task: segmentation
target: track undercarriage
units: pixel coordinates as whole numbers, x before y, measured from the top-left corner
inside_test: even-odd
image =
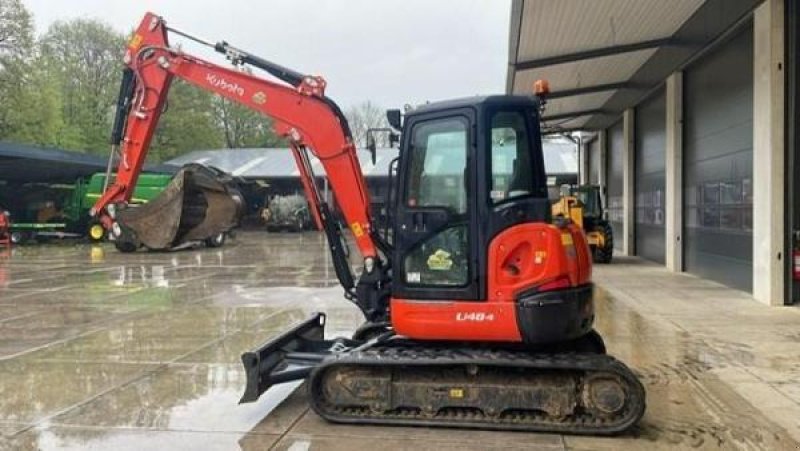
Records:
[[[323,341],[324,315],[318,314],[258,350],[242,355],[248,374],[248,388],[242,401],[251,401],[273,384],[307,377],[311,406],[322,417],[332,422],[454,427],[602,435],[622,432],[637,422],[645,412],[644,388],[633,373],[622,363],[602,353],[578,352],[587,350],[585,341],[573,349],[527,350],[518,346],[496,346],[413,342],[395,337],[363,342],[345,339]],[[603,351],[601,341],[597,350]]]

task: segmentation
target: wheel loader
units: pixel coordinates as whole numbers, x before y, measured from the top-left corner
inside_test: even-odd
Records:
[[[606,218],[602,204],[601,187],[597,185],[585,185],[577,186],[563,185],[561,190],[559,199],[552,204],[552,214],[555,220],[569,220],[584,231],[595,263],[610,263],[612,259],[614,243],[613,232],[609,222]]]

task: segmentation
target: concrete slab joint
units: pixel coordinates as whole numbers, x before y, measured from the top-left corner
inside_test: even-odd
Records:
[[[784,0],[767,0],[756,9],[754,15],[754,79],[753,168],[753,297],[760,302],[770,305],[784,305],[784,261],[784,184],[785,177],[784,156],[784,116],[785,77],[784,62]]]
[[[683,72],[675,72],[666,80],[666,115],[665,184],[665,210],[666,215],[665,232],[665,265],[671,272],[681,272],[683,268],[683,245],[682,241],[683,221],[683,164],[682,160],[683,148]]]

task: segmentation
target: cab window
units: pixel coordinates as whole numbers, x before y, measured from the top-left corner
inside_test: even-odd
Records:
[[[466,286],[469,282],[469,254],[468,201],[465,176],[467,168],[468,140],[468,120],[463,117],[450,117],[422,122],[413,127],[406,204],[408,208],[425,207],[446,208],[450,214],[450,222],[440,230],[412,247],[402,260],[406,284],[424,286]]]
[[[467,121],[460,118],[448,118],[446,119],[429,121],[416,126],[413,135],[413,147],[407,198],[407,206],[412,207],[447,207],[455,214],[463,214],[468,209],[464,181],[467,157]]]
[[[530,139],[526,125],[526,116],[520,111],[500,111],[494,113],[491,117],[490,137],[491,141],[490,176],[489,190],[491,202],[495,204],[520,197],[531,195],[534,191]]]

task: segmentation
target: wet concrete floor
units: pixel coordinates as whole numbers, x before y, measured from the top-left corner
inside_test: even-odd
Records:
[[[648,410],[641,424],[625,436],[606,438],[441,429],[329,425],[307,409],[304,391],[291,384],[275,388],[253,404],[237,405],[245,381],[238,356],[314,311],[327,311],[329,334],[347,334],[359,324],[359,312],[342,298],[321,235],[242,233],[223,248],[164,253],[119,254],[110,246],[56,244],[0,249],[0,449],[272,449],[283,450],[438,449],[480,450],[499,449],[766,449],[799,449],[800,426],[800,309],[762,307],[742,293],[686,275],[671,275],[659,266],[622,258],[595,271],[598,288],[598,329],[606,339],[610,353],[625,361],[642,377],[648,392]]]

